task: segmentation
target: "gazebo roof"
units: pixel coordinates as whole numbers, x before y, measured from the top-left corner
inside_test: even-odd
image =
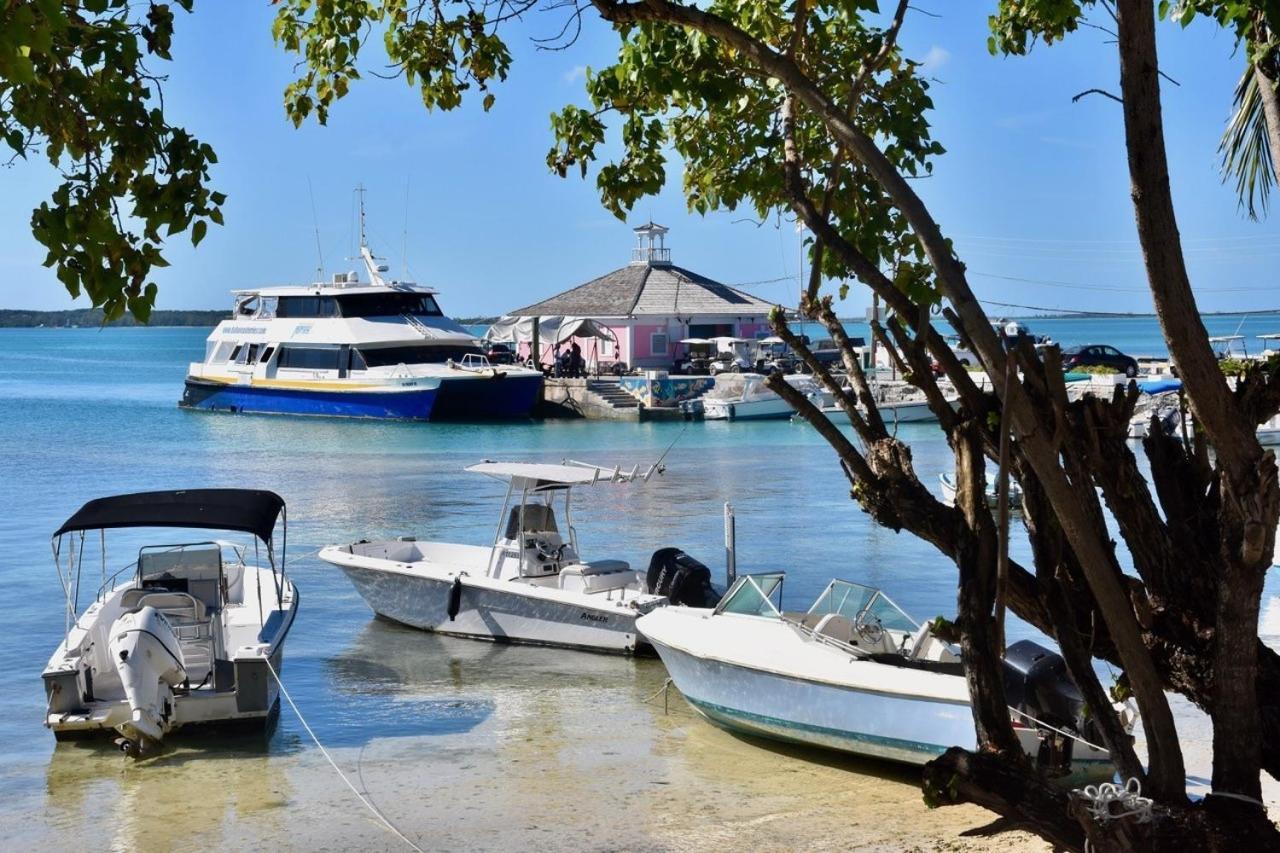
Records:
[[[540,316],[561,315],[606,317],[697,315],[765,316],[775,307],[772,303],[673,264],[637,264],[633,263],[537,303],[507,313],[518,316]]]

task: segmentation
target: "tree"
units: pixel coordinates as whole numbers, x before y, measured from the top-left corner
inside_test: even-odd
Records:
[[[109,321],[129,312],[145,323],[155,302],[156,285],[148,280],[154,268],[168,266],[161,251],[164,238],[189,231],[193,245],[201,242],[210,221],[221,225],[224,196],[208,187],[210,166],[217,161],[212,149],[185,131],[168,123],[163,114],[162,78],[148,70],[149,59],[168,60],[175,17],[169,4],[150,2],[142,14],[125,0],[6,0],[0,3],[0,135],[15,159],[41,153],[61,173],[62,183],[32,214],[32,234],[49,250],[45,261],[74,298],[84,291]],[[177,0],[177,5],[189,12],[194,0]]]
[[[1153,474],[1149,485],[1124,439],[1137,390],[1069,401],[1057,351],[1040,356],[1028,344],[1005,350],[973,295],[963,264],[911,184],[942,150],[929,136],[927,84],[896,45],[909,5],[899,0],[882,23],[872,23],[875,2],[716,0],[694,6],[668,0],[592,0],[590,7],[620,35],[617,63],[588,76],[589,108],[570,106],[553,117],[552,169],[586,171],[607,135],[606,113],[618,115],[623,156],[599,168],[597,182],[605,206],[620,215],[664,183],[667,145],[685,161],[684,191],[694,211],[751,204],[760,214],[790,206],[813,232],[813,273],[801,312],[826,324],[841,349],[853,390],[846,392],[777,315],[774,328],[804,357],[846,411],[858,438],[851,442],[784,382],[770,381],[834,446],[858,502],[880,523],[924,537],[955,562],[959,572],[957,632],[966,660],[980,749],[972,755],[956,749],[929,765],[925,785],[935,801],[971,799],[1067,848],[1130,849],[1276,847],[1280,838],[1259,800],[1261,769],[1280,774],[1280,660],[1255,634],[1262,581],[1273,548],[1280,499],[1275,460],[1256,440],[1255,425],[1280,410],[1280,365],[1258,366],[1231,388],[1216,364],[1196,308],[1179,241],[1164,147],[1153,0],[1006,0],[992,19],[992,49],[1021,54],[1035,41],[1057,42],[1079,27],[1086,10],[1109,14],[1114,23],[1134,210],[1153,300],[1198,426],[1186,442],[1155,434],[1144,443]],[[353,78],[363,30],[384,24],[387,51],[429,106],[448,107],[510,70],[501,25],[533,9],[532,2],[345,3],[323,9],[293,0],[282,5],[276,34],[307,58],[307,69],[288,94],[296,119],[325,109]],[[1028,765],[1014,738],[996,664],[1003,640],[995,611],[1005,604],[1056,639],[1120,769],[1156,801],[1153,821],[1097,823]],[[957,456],[958,506],[940,504],[915,477],[909,448],[885,428],[822,276],[857,279],[891,307],[895,319],[872,328],[929,400]],[[1034,566],[1001,565],[998,528],[983,499],[985,464],[1008,432],[1010,467],[1021,485]],[[1166,688],[1185,694],[1210,714],[1214,727],[1213,797],[1191,805]],[[1091,665],[1095,657],[1115,663],[1142,713],[1149,744],[1148,764],[1141,765]],[[977,355],[993,391],[983,391],[945,345],[930,315],[940,313]],[[1269,14],[1270,3],[1162,4],[1161,15],[1211,13],[1226,27],[1248,13]],[[1138,570],[1136,578],[1122,573],[1104,519],[1110,510]],[[953,413],[929,364],[935,361],[962,404]],[[568,32],[585,10],[568,6]]]

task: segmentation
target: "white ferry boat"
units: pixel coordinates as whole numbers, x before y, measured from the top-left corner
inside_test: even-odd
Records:
[[[336,273],[331,282],[236,291],[233,317],[220,323],[207,340],[204,362],[191,364],[180,406],[216,411],[420,420],[512,418],[530,415],[544,381],[541,372],[513,365],[491,366],[473,334],[442,314],[435,289],[382,278],[387,268],[371,252],[362,236],[360,253],[369,279],[362,282],[356,272]]]

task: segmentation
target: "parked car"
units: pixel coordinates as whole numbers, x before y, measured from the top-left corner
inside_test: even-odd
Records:
[[[1085,345],[1063,350],[1062,359],[1064,369],[1072,369],[1090,367],[1109,367],[1128,377],[1135,377],[1138,372],[1138,364],[1135,359],[1108,345]]]
[[[490,363],[495,364],[514,364],[516,361],[516,355],[512,348],[506,344],[502,343],[490,343],[487,348],[485,354]]]

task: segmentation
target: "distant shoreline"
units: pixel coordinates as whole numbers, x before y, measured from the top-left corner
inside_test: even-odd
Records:
[[[130,315],[105,324],[103,312],[99,309],[78,309],[51,311],[11,309],[0,309],[0,328],[100,328],[104,326],[114,328],[133,327],[150,328],[215,327],[222,321],[230,318],[230,312],[224,309],[212,310],[153,310],[150,323],[142,324]],[[491,325],[497,318],[483,317],[453,318],[462,325]]]

